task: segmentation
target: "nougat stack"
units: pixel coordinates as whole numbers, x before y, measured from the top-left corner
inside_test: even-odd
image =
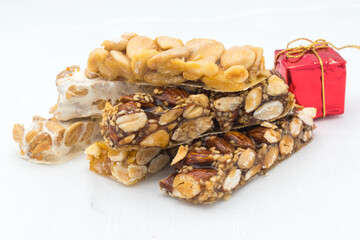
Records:
[[[92,143],[102,139],[100,132],[101,111],[104,107],[106,102],[115,103],[119,96],[141,90],[142,88],[133,84],[123,81],[109,81],[100,77],[92,77],[90,80],[78,66],[73,66],[67,68],[56,76],[56,84],[58,95],[58,103],[49,111],[54,117],[47,119],[38,116],[34,116],[32,125],[25,129],[22,124],[15,124],[13,130],[13,138],[19,144],[21,156],[29,161],[44,164],[57,164],[71,159],[80,154]]]
[[[180,39],[163,36],[154,39],[134,34],[124,34],[121,38],[103,42],[103,48],[96,48],[89,56],[86,73],[94,77],[101,77],[105,79],[130,82],[140,86],[146,86],[153,91],[139,92],[119,97],[116,103],[106,103],[102,114],[101,131],[105,141],[95,143],[86,150],[91,170],[129,185],[136,183],[165,166],[169,160],[176,165],[175,173],[160,182],[161,190],[172,196],[193,203],[210,203],[229,196],[232,191],[259,174],[264,173],[308,143],[312,137],[314,110],[295,105],[294,96],[288,91],[288,87],[282,79],[266,70],[264,64],[263,49],[251,46],[233,47],[225,49],[222,43],[209,39],[193,39],[184,44]]]

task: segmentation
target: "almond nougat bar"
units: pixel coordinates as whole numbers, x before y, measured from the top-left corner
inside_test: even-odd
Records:
[[[146,178],[149,174],[153,174],[164,168],[170,159],[168,152],[166,150],[158,148],[139,148],[138,150],[124,149],[120,149],[116,150],[109,148],[105,142],[95,142],[86,149],[85,152],[90,165],[90,170],[98,174],[112,178],[126,185],[132,185]]]
[[[13,139],[20,145],[20,156],[32,162],[51,165],[64,162],[73,158],[78,155],[88,146],[92,143],[101,139],[100,128],[99,124],[100,120],[99,118],[86,118],[67,121],[60,121],[55,118],[47,119],[41,117],[35,116],[31,127],[25,130],[23,125],[15,124],[13,130]]]
[[[271,76],[270,78],[245,91],[233,93],[223,93],[196,89],[187,91],[183,88],[154,88],[153,94],[139,93],[121,97],[118,104],[114,105],[107,103],[103,112],[103,117],[101,125],[104,138],[110,147],[115,149],[125,147],[154,147],[167,148],[186,143],[207,134],[226,131],[251,125],[256,125],[266,121],[272,121],[286,115],[294,107],[294,99],[287,86],[278,76]]]
[[[96,117],[101,117],[101,112],[104,107],[106,102],[115,103],[119,96],[131,94],[140,91],[144,91],[145,89],[134,84],[124,81],[108,81],[99,77],[91,77],[91,79],[86,76],[85,72],[80,70],[79,66],[73,66],[67,68],[56,76],[56,83],[58,94],[58,103],[51,109],[51,113],[58,119],[62,121],[66,121],[72,119],[98,116]]]
[[[193,203],[212,203],[220,199],[230,197],[231,192],[243,185],[258,174],[264,174],[281,161],[285,159],[306,145],[312,138],[312,131],[314,128],[313,119],[316,114],[316,109],[312,108],[304,108],[298,107],[288,116],[271,123],[267,122],[263,123],[259,126],[251,127],[237,131],[230,131],[220,135],[206,137],[194,143],[190,146],[180,146],[177,154],[173,159],[172,164],[177,164],[176,172],[161,181],[160,186],[161,190],[176,198]]]
[[[102,43],[103,48],[98,48],[91,52],[88,59],[87,68],[89,75],[99,75],[109,80],[121,79],[140,84],[147,84],[161,86],[190,86],[214,90],[214,91],[231,92],[243,91],[269,77],[269,71],[265,69],[265,63],[262,48],[248,45],[244,46],[235,46],[228,49],[225,49],[223,44],[212,39],[196,38],[184,43],[179,39],[165,36],[161,36],[154,39],[132,33],[126,33],[119,38],[111,41],[107,40]]]

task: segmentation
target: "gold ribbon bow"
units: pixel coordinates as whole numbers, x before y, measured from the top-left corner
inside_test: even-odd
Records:
[[[322,60],[318,54],[317,51],[319,49],[326,48],[330,48],[330,46],[336,50],[340,50],[346,48],[356,48],[360,50],[360,46],[354,45],[347,45],[339,48],[330,43],[323,39],[319,39],[315,41],[312,41],[306,38],[298,38],[288,43],[286,49],[285,49],[281,51],[276,55],[274,65],[274,69],[276,69],[276,63],[280,55],[284,54],[286,51],[286,57],[289,58],[300,58],[309,51],[311,51],[315,54],[319,61],[321,70],[321,74],[322,94],[322,101],[323,117],[327,116],[326,115],[325,95],[324,72],[324,68]],[[291,44],[300,40],[304,40],[310,42],[310,44],[306,46],[290,47]]]

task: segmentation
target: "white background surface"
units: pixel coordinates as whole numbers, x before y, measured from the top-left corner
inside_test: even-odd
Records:
[[[264,47],[267,68],[272,68],[274,50],[285,47],[287,42],[299,37],[307,37],[311,39],[324,38],[339,46],[347,44],[360,44],[360,4],[356,1],[303,1],[297,3],[272,1],[231,1],[137,1],[85,1],[81,3],[70,1],[61,1],[54,3],[47,1],[0,1],[0,105],[1,109],[0,130],[1,167],[0,176],[0,239],[360,239],[360,182],[359,135],[360,107],[359,82],[360,50],[342,50],[341,55],[348,61],[347,72],[346,114],[316,121],[315,139],[310,145],[271,171],[268,176],[258,178],[234,193],[232,199],[207,206],[195,206],[186,204],[159,193],[158,181],[170,173],[170,168],[133,187],[128,187],[90,172],[84,155],[64,164],[55,166],[42,166],[28,163],[17,156],[18,147],[11,139],[12,124],[19,122],[29,126],[33,115],[49,116],[47,112],[57,99],[55,84],[55,75],[67,66],[78,64],[85,66],[89,52],[104,40],[118,37],[124,32],[130,31],[149,36],[168,35],[188,40],[195,37],[215,38],[228,46],[250,44]]]

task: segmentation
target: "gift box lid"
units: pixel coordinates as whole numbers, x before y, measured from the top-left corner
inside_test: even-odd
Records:
[[[277,64],[282,63],[280,64],[284,67],[288,69],[295,68],[304,68],[313,67],[315,65],[321,66],[317,57],[312,51],[309,51],[301,57],[297,58],[287,58],[286,56],[286,52],[280,55],[276,63]],[[341,57],[339,53],[334,50],[335,49],[328,47],[330,48],[324,48],[318,49],[316,50],[321,59],[322,59],[324,66],[331,64],[331,65],[336,64],[346,64],[346,61]],[[281,51],[283,50],[276,50],[275,52],[275,56]]]

